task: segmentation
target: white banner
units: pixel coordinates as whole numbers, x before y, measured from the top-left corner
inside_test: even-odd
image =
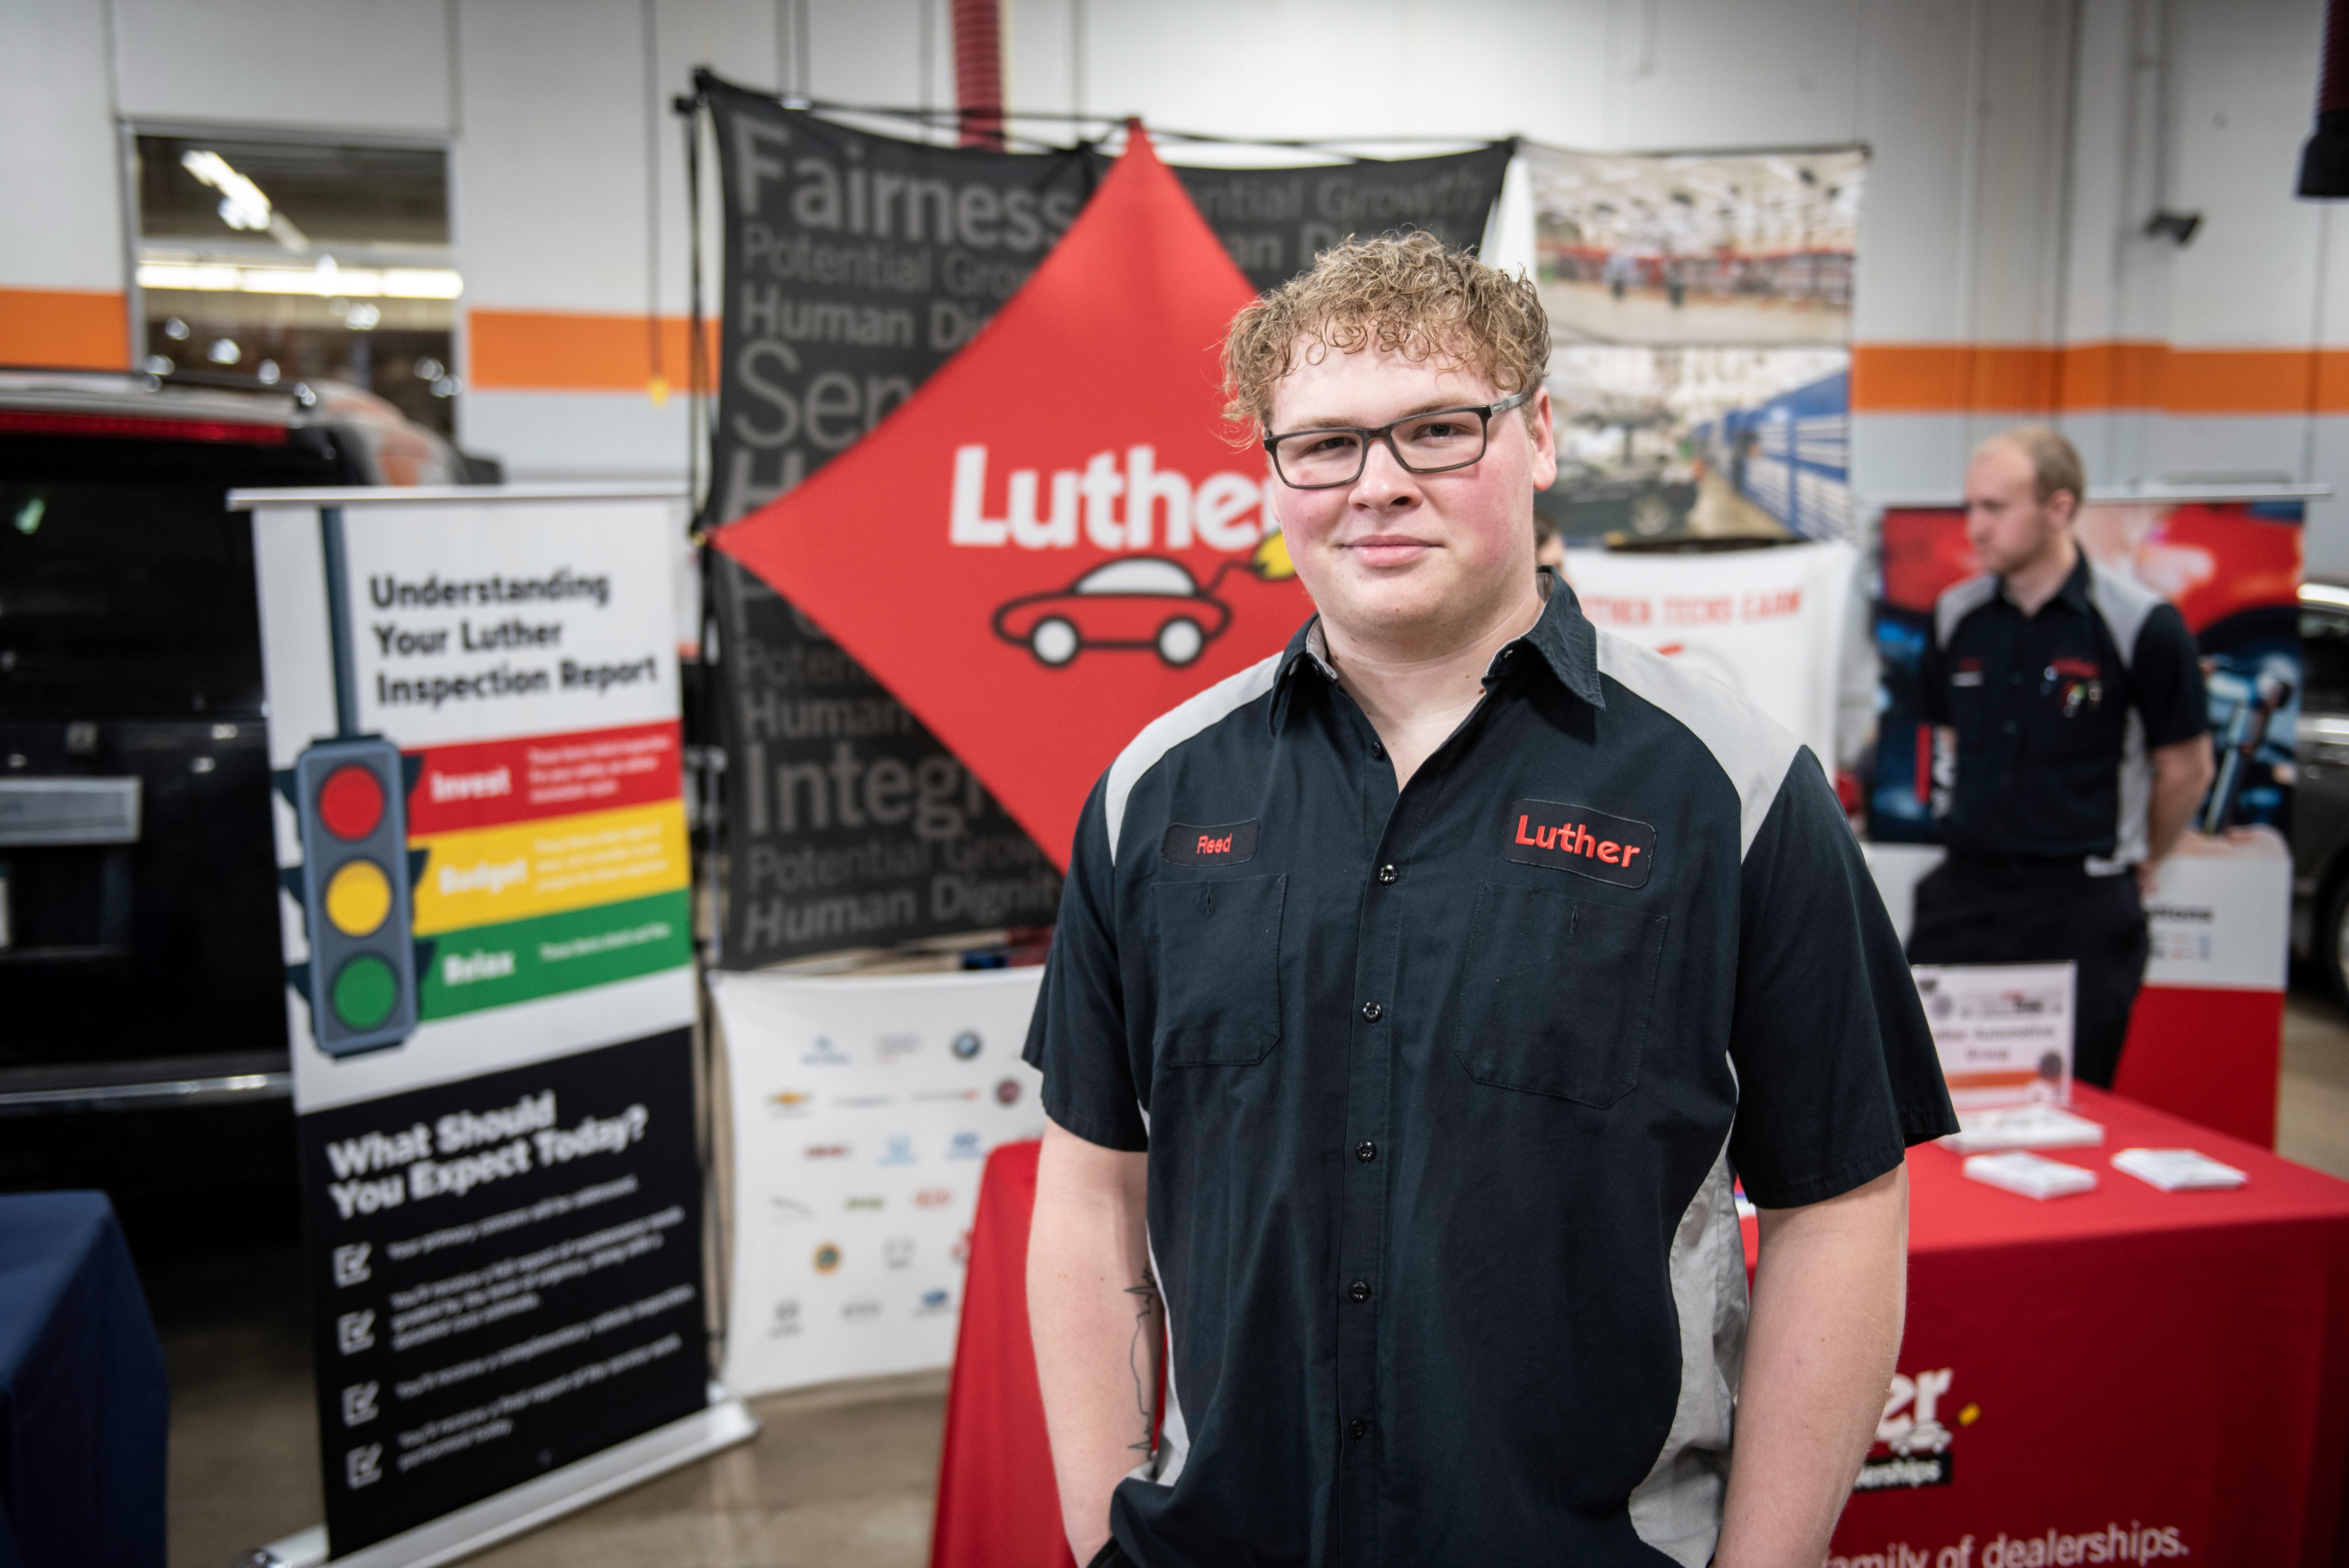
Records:
[[[1043,973],[1040,966],[950,975],[811,978],[712,972],[709,978],[727,1050],[734,1147],[734,1199],[727,1387],[745,1396],[833,1380],[945,1367],[952,1358],[978,1181],[987,1153],[1002,1142],[1041,1136],[1040,1076],[1019,1060]]]
[[[1837,542],[1702,554],[1658,554],[1578,550],[1569,552],[1566,573],[1593,624],[1668,655],[1724,683],[1787,728],[1831,771],[1837,763],[1837,730],[1842,642],[1851,602],[1857,559],[1852,546]]]
[[[2035,1101],[2069,1102],[2075,1049],[2075,965],[2066,963],[2008,965],[1916,965],[1911,968],[1953,1107],[1960,1111]]]
[[[681,503],[670,495],[488,490],[243,491],[230,504],[250,509],[267,691],[284,948],[329,1556],[409,1563],[462,1553],[524,1511],[559,1511],[595,1493],[591,1468],[619,1447],[648,1440],[670,1465],[748,1434],[748,1416],[710,1398],[692,1031],[696,1015],[673,581]]]

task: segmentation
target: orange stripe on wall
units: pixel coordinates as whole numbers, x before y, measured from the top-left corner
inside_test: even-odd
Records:
[[[2178,414],[2290,414],[2349,412],[2349,350],[2247,349],[2179,349],[2157,342],[2106,341],[2057,346],[1861,344],[1852,349],[1851,407],[1854,412],[2033,414],[2061,411],[2151,410]]]
[[[645,392],[653,373],[647,321],[643,315],[481,310],[469,312],[470,385],[479,390],[575,390]],[[682,390],[688,377],[689,321],[679,316],[659,318],[661,372],[671,388]],[[714,365],[717,323],[704,323]]]
[[[126,296],[117,292],[62,291],[0,288],[0,363],[20,366],[89,369],[124,369],[129,365]]]

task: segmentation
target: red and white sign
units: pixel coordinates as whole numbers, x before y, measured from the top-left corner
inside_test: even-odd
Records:
[[[1221,419],[1219,342],[1252,290],[1137,126],[1122,158],[1060,244],[985,330],[862,442],[793,490],[718,533],[714,542],[805,612],[935,732],[979,778],[1046,851],[1063,866],[1090,787],[1142,726],[1203,688],[1278,650],[1311,608],[1269,535],[1266,461]]]

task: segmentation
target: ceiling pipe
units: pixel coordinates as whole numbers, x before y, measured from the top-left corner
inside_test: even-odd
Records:
[[[960,146],[1004,150],[1001,21],[1000,0],[951,0],[957,102],[960,114]]]
[[[2325,199],[2349,198],[2349,0],[2327,0],[2321,77],[2319,86],[2315,129],[2303,147],[2296,191],[2301,198]]]

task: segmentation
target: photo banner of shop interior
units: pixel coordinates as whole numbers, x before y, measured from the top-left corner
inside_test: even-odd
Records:
[[[1004,1142],[1041,1137],[1040,1076],[1019,1059],[1043,969],[1032,965],[974,973],[826,977],[712,974],[711,995],[724,1041],[731,1106],[735,1214],[725,1384],[745,1397],[824,1381],[941,1367],[952,1361],[979,1178],[988,1153]]]
[[[1696,156],[1595,154],[1523,142],[1519,148],[1534,206],[1538,284],[1556,341],[1548,379],[1558,422],[1560,476],[1537,507],[1567,538],[1729,536],[1852,539],[1847,449],[1851,276],[1867,156],[1858,149]]]
[[[2146,585],[2178,606],[2201,654],[2219,774],[2187,841],[2164,864],[2147,904],[2152,952],[2114,1087],[2121,1093],[2264,1145],[2272,1144],[2286,963],[2291,866],[2287,830],[2302,677],[2298,603],[2305,500],[2323,491],[2280,486],[2089,496],[2075,534],[2094,562]],[[1933,505],[1889,504],[1881,521],[1882,582],[1873,620],[1881,691],[1868,803],[1870,862],[1904,936],[1916,883],[1939,859],[1932,728],[1920,721],[1918,670],[1941,591],[1979,571],[1955,497]],[[2051,670],[2044,688],[2053,703],[2105,701],[2094,684]]]
[[[954,752],[1056,862],[1064,865],[1085,798],[1103,770],[1145,722],[1279,650],[1309,609],[1278,534],[1268,531],[1269,474],[1260,449],[1236,447],[1220,413],[1218,346],[1230,318],[1254,293],[1138,125],[1091,202],[991,325],[870,436],[789,493],[714,534],[712,542],[802,609]]]
[[[709,1384],[701,1199],[690,1037],[695,1010],[671,572],[683,507],[676,494],[581,488],[565,490],[245,491],[230,500],[253,517],[282,881],[289,1023],[327,1518],[321,1552],[385,1565],[493,1539],[623,1474],[652,1473],[750,1434],[754,1425]]]
[[[1872,682],[1850,692],[1847,670],[1865,676],[1868,665],[1842,656],[1850,639],[1865,633],[1857,614],[1858,552],[1847,542],[1822,542],[1687,554],[1579,549],[1568,552],[1566,572],[1587,616],[1596,624],[1704,672],[1747,697],[1808,747],[1830,777],[1857,748],[1875,699]]]

